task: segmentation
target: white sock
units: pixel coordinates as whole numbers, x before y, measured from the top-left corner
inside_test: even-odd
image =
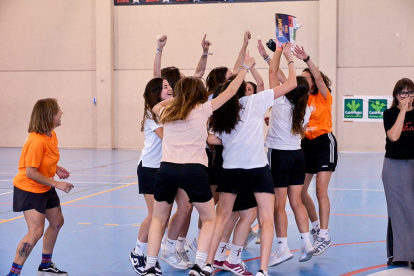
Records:
[[[235,264],[241,261],[241,257],[243,249],[243,246],[239,246],[232,244],[230,246],[230,250],[229,261],[230,263]]]
[[[185,241],[185,237],[179,237],[177,241],[176,248],[177,252],[178,251],[184,250]]]
[[[157,260],[157,256],[149,256],[148,254],[147,259],[147,263],[145,268],[146,270],[152,267],[155,267]]]
[[[134,252],[134,253],[140,255],[144,255],[145,249],[146,251],[147,243],[140,242],[138,238],[137,240],[136,246]]]
[[[172,240],[168,238],[167,239],[165,245],[165,250],[164,248],[165,253],[171,253],[175,251],[175,247],[176,247],[177,240]]]
[[[279,252],[283,252],[288,246],[287,241],[287,237],[277,237],[277,239],[278,249],[277,249]]]
[[[302,247],[306,247],[304,246],[309,242],[310,244],[310,239],[309,232],[304,232],[306,233],[300,233],[301,239]]]
[[[224,242],[220,242],[219,247],[217,249],[215,256],[215,260],[222,261],[224,261],[226,257],[226,252],[228,248],[229,250],[229,244]]]
[[[321,238],[326,239],[324,238],[328,238],[329,241],[330,238],[329,233],[329,229],[320,229],[320,232],[318,236]]]
[[[196,253],[195,264],[196,264],[201,268],[203,268],[205,265],[207,259],[208,253],[204,252],[197,251]]]
[[[317,221],[311,222],[313,229],[317,231],[318,230],[320,229],[320,224],[319,220],[315,220]]]

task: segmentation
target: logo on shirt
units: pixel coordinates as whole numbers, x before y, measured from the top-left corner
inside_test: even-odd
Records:
[[[312,104],[309,106],[311,114],[314,114],[312,113],[316,112],[316,107],[314,103],[310,103]]]
[[[414,125],[413,127],[412,122],[407,122],[409,123],[405,123],[403,126],[402,131],[414,131]]]

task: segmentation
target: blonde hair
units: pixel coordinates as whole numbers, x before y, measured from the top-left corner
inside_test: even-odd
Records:
[[[54,128],[54,116],[59,112],[59,106],[56,99],[52,98],[42,99],[37,101],[33,108],[28,129],[29,133],[33,132],[41,134],[52,131]]]
[[[208,97],[206,89],[203,82],[200,78],[192,77],[184,77],[176,83],[174,92],[175,96],[173,101],[171,105],[167,106],[161,115],[160,119],[160,123],[163,124],[179,120],[185,120],[193,109],[199,104],[205,103]]]

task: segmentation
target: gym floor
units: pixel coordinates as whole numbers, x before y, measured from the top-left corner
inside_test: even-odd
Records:
[[[60,149],[61,159],[59,164],[72,173],[68,181],[76,187],[68,194],[58,191],[61,201],[65,222],[57,241],[53,256],[53,260],[61,270],[68,271],[70,276],[92,275],[109,276],[136,275],[127,256],[134,247],[141,221],[146,217],[147,209],[143,196],[138,194],[136,170],[140,152],[123,150],[104,151],[84,149]],[[291,260],[278,266],[269,268],[270,275],[406,275],[414,275],[414,271],[409,267],[387,268],[386,263],[386,236],[387,216],[386,203],[381,178],[383,153],[340,153],[338,167],[331,180],[329,190],[331,205],[330,230],[333,244],[327,251],[305,263],[298,263],[300,238],[291,209],[287,204],[289,227],[288,232],[289,246],[295,257]],[[17,172],[17,166],[21,150],[17,148],[0,148],[0,275],[7,275],[11,266],[17,245],[28,230],[22,214],[12,212],[13,186],[13,178]],[[252,242],[243,253],[243,258],[252,273],[256,273],[259,268],[260,247]],[[41,240],[33,250],[22,271],[25,276],[37,275],[37,269],[41,259]],[[176,270],[161,261],[163,275],[187,275],[188,271]],[[198,213],[194,210],[188,237],[189,241],[196,236]],[[315,199],[313,182],[309,191]],[[215,275],[230,275],[229,272],[219,272]],[[194,260],[194,253],[189,251],[190,260]]]

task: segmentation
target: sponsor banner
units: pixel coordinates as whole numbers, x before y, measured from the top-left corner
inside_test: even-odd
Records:
[[[151,5],[180,4],[189,4],[222,3],[236,3],[257,2],[279,2],[284,1],[282,2],[291,1],[320,1],[318,0],[114,0],[114,4],[115,6],[126,5]]]
[[[348,95],[343,97],[343,121],[358,122],[383,122],[383,112],[391,106],[393,100],[392,96],[380,96],[358,95]]]

